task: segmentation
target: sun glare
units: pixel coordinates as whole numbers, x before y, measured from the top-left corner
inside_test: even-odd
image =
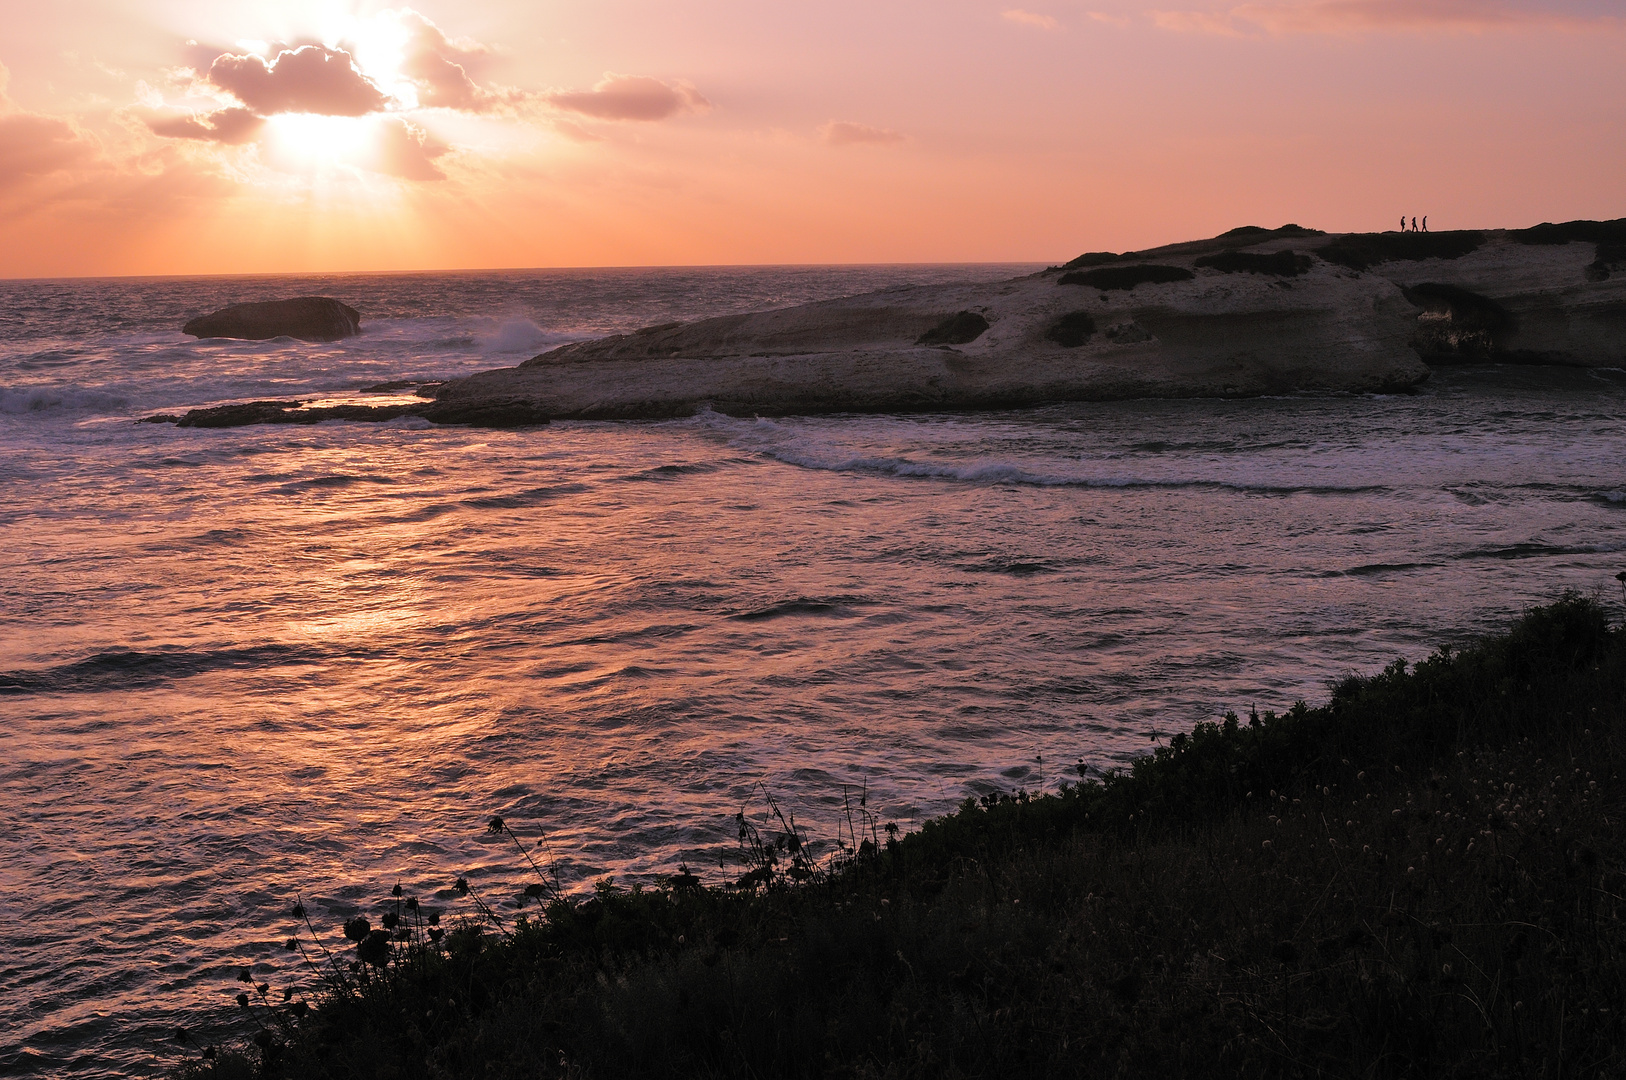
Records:
[[[303,114],[280,114],[268,119],[267,124],[272,150],[281,161],[309,169],[350,161],[368,145],[371,136],[370,121],[365,118]]]

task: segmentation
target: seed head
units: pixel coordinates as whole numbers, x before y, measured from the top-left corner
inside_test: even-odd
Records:
[[[503,832],[506,826],[502,817],[498,816],[494,816],[489,819],[487,830],[489,834],[499,834]]]

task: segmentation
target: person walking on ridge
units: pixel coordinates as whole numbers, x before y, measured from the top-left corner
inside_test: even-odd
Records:
[[[1422,220],[1422,232],[1428,232],[1428,219],[1426,214]]]
[[[1411,221],[1411,231],[1415,232],[1418,231],[1417,219],[1414,216]]]

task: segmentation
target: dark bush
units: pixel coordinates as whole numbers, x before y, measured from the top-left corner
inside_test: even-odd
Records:
[[[980,314],[969,311],[961,311],[944,320],[917,338],[916,344],[926,346],[957,345],[972,342],[988,329],[990,325],[986,318]]]
[[[1244,237],[1285,236],[1307,236],[1326,235],[1322,230],[1310,229],[1290,223],[1273,230],[1257,226],[1244,226],[1232,229],[1220,235],[1217,239]]]
[[[1485,243],[1484,233],[1476,231],[1452,231],[1433,233],[1424,232],[1347,234],[1316,250],[1316,254],[1329,262],[1359,271],[1390,261],[1419,261],[1433,258],[1456,259],[1475,251]]]
[[[1572,242],[1581,242],[1626,244],[1626,218],[1603,221],[1578,220],[1555,224],[1545,223],[1526,229],[1508,231],[1508,238],[1517,243],[1528,245],[1560,245]]]
[[[1081,255],[1063,265],[1062,270],[1084,269],[1110,264],[1129,257],[1133,257],[1133,253],[1126,253],[1122,255],[1106,251],[1101,252],[1088,252]]]
[[[619,888],[604,880],[589,899],[558,894],[533,915],[503,923],[460,878],[455,890],[480,904],[452,933],[424,944],[401,898],[386,903],[409,927],[380,966],[319,945],[308,918],[299,943],[330,976],[314,1009],[279,1004],[266,983],[237,997],[261,1060],[206,1050],[180,1076],[426,1080],[686,1076],[772,1080],[826,1077],[1177,1076],[1202,1079],[1618,1076],[1626,995],[1626,846],[1617,819],[1626,791],[1626,632],[1612,628],[1600,604],[1574,595],[1528,613],[1504,634],[1336,684],[1328,704],[1198,724],[1123,770],[1079,770],[1084,781],[1050,795],[989,794],[906,835],[852,818],[828,869],[805,856],[808,838],[769,801],[775,826],[759,830],[739,815],[742,864],[756,868],[735,884]]]
[[[1104,291],[1119,290],[1130,290],[1143,283],[1166,283],[1192,280],[1195,276],[1191,271],[1181,267],[1150,264],[1127,265],[1069,272],[1060,278],[1058,284],[1067,285],[1084,285]]]
[[[1084,345],[1094,333],[1096,328],[1093,318],[1088,312],[1079,311],[1064,315],[1045,333],[1047,339],[1065,348],[1075,348]]]
[[[1214,255],[1205,256],[1196,260],[1194,265],[1200,268],[1211,268],[1227,274],[1242,272],[1288,277],[1303,274],[1313,263],[1312,257],[1285,250],[1268,254],[1249,253],[1232,250],[1227,250]]]

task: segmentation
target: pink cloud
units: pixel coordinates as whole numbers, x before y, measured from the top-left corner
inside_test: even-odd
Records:
[[[683,113],[704,111],[710,108],[710,104],[693,85],[682,81],[670,84],[651,77],[608,73],[589,91],[562,91],[547,95],[545,100],[557,108],[598,119],[637,121],[655,121],[667,119]]]
[[[448,152],[450,146],[435,139],[422,129],[399,118],[391,117],[379,122],[367,153],[358,159],[357,163],[370,170],[414,181],[439,181],[447,178],[434,161]]]
[[[1007,21],[1047,31],[1053,31],[1060,28],[1060,23],[1052,16],[1030,12],[1022,9],[1014,9],[1003,11],[1002,16]]]
[[[1263,32],[1276,35],[1299,33],[1341,34],[1368,31],[1457,31],[1480,32],[1504,29],[1542,29],[1577,30],[1621,27],[1620,19],[1583,17],[1489,0],[1313,0],[1303,3],[1248,3],[1222,11],[1155,11],[1150,14],[1155,25],[1170,30],[1238,37]]]
[[[280,113],[311,113],[341,116],[357,116],[383,110],[390,99],[357,68],[351,55],[343,50],[309,45],[281,52],[269,62],[257,55],[222,54],[211,63],[208,79],[213,85],[232,94],[253,113],[264,116]]]
[[[202,140],[230,144],[241,144],[252,140],[259,134],[265,119],[244,108],[227,108],[204,114],[191,113],[181,116],[160,117],[146,120],[147,126],[153,133],[164,137]]]
[[[847,121],[830,121],[818,129],[824,142],[833,146],[862,145],[892,145],[905,141],[905,136],[900,132]]]
[[[453,41],[430,20],[409,8],[394,14],[394,18],[407,34],[400,71],[418,87],[419,105],[475,112],[487,111],[514,100],[518,92],[496,92],[480,87],[469,74],[468,67],[490,53],[485,46],[470,40]]]
[[[0,115],[0,189],[15,187],[25,182],[86,163],[97,154],[94,144],[65,120],[31,113],[16,112]]]

